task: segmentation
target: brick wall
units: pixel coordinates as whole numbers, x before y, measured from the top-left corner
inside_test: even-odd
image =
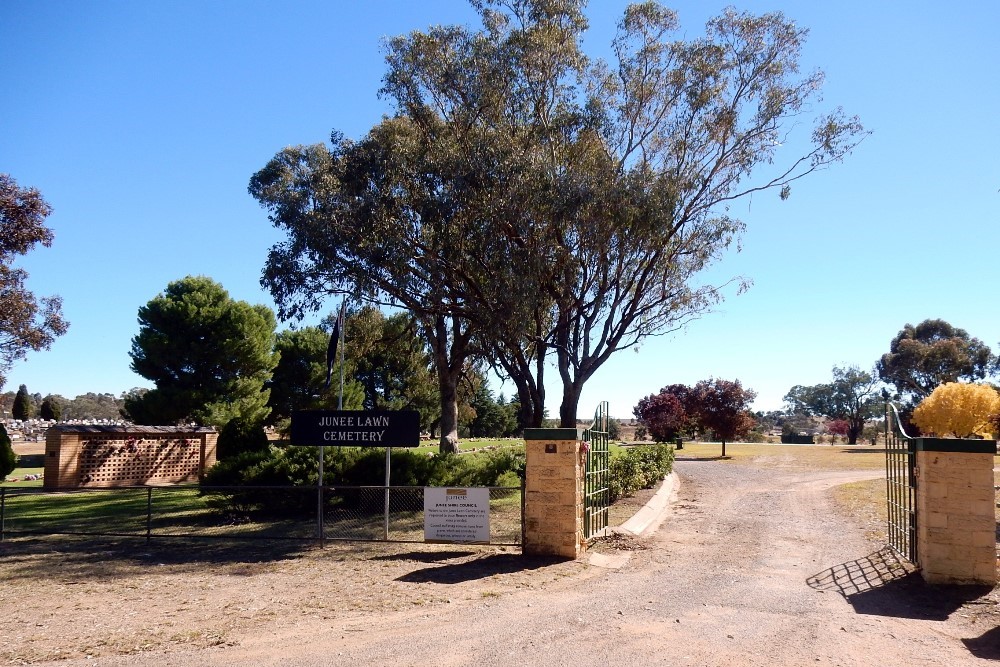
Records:
[[[581,450],[582,443],[574,429],[528,429],[525,434],[526,453],[525,484],[525,532],[523,550],[525,554],[553,555],[576,559],[586,548],[583,527],[585,454]]]
[[[152,484],[172,484],[198,481],[207,469],[215,464],[217,434],[215,429],[200,427],[94,426],[55,425],[47,431],[44,473],[44,487],[49,489],[64,488],[129,486]]]
[[[917,552],[923,578],[931,584],[979,584],[996,585],[997,579],[995,498],[993,472],[995,442],[920,438],[917,442],[916,463],[917,488],[915,501],[918,519],[917,534]]]

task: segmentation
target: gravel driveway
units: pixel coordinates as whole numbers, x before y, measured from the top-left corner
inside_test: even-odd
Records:
[[[864,529],[837,513],[828,491],[832,486],[873,476],[872,471],[809,472],[740,465],[722,461],[678,462],[679,494],[666,520],[648,537],[611,539],[596,550],[617,550],[631,556],[622,566],[610,569],[579,562],[540,561],[504,553],[418,552],[407,546],[405,553],[373,561],[385,569],[380,578],[354,560],[316,561],[311,572],[316,581],[362,575],[370,596],[387,595],[407,602],[418,590],[421,603],[358,605],[351,600],[312,596],[314,614],[287,603],[283,613],[231,626],[218,646],[159,646],[127,655],[60,660],[55,665],[439,665],[735,665],[799,666],[806,665],[938,665],[950,667],[1000,659],[1000,636],[997,593],[979,588],[931,588],[862,537]],[[259,586],[266,574],[245,572],[247,586]],[[202,599],[206,605],[217,596],[209,591]]]

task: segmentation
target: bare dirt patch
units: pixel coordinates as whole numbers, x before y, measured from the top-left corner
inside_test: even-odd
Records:
[[[588,664],[759,665],[767,666],[920,664],[953,667],[1000,656],[998,592],[966,587],[929,587],[865,537],[876,521],[862,515],[866,483],[877,471],[837,468],[854,454],[820,452],[828,466],[817,470],[783,452],[779,467],[751,457],[726,461],[700,460],[679,463],[680,494],[669,518],[649,537],[614,535],[596,542],[594,550],[631,554],[620,569],[604,569],[579,561],[524,558],[516,548],[442,547],[417,544],[333,543],[323,550],[290,543],[136,542],[21,540],[0,543],[0,619],[0,664],[185,666],[379,664],[413,665]],[[643,500],[641,494],[616,511],[629,516]]]
[[[279,544],[156,541],[150,546],[135,542],[94,542],[51,538],[0,542],[0,610],[6,630],[0,634],[0,664],[29,664],[61,659],[123,655],[238,644],[242,639],[266,628],[270,633],[293,627],[303,619],[356,619],[428,606],[446,605],[523,590],[545,590],[567,577],[578,577],[587,566],[580,562],[522,557],[518,548],[447,548],[395,543],[331,543],[325,549]]]

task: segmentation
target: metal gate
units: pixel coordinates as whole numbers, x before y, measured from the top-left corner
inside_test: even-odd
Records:
[[[609,427],[608,402],[600,402],[592,426],[583,432],[583,439],[588,445],[585,476],[584,503],[584,536],[588,540],[599,535],[608,525],[610,498],[609,485]]]
[[[898,411],[892,403],[887,402],[885,416],[886,470],[889,547],[898,555],[917,566],[917,514],[914,500],[917,481],[914,474],[915,460],[915,439],[907,435],[902,427]]]

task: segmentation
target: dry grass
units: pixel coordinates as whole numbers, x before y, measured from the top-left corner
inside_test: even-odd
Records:
[[[886,479],[879,478],[845,484],[835,487],[832,491],[834,500],[843,512],[854,519],[865,531],[865,538],[873,542],[885,543],[887,537],[886,528],[888,520],[886,488]]]
[[[885,450],[881,447],[874,447],[866,445],[791,445],[769,444],[726,443],[726,455],[732,463],[760,465],[766,467],[789,468],[816,470],[876,470],[885,468]],[[702,460],[719,458],[721,454],[721,443],[684,443],[683,449],[676,451],[677,460]]]

